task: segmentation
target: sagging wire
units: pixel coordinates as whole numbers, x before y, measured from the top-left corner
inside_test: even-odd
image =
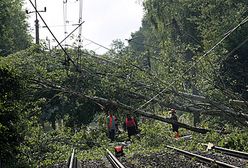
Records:
[[[223,57],[217,62],[221,62],[225,59],[231,55],[241,47],[248,42],[248,37],[244,40],[238,45]],[[233,93],[228,93],[230,95],[236,98],[240,98],[239,99],[244,101],[245,102],[247,101],[242,97],[239,95],[237,95]],[[209,79],[207,80],[211,80],[210,77],[211,76],[208,71],[205,67],[201,61],[200,62],[202,67],[205,71],[208,76]],[[212,72],[214,72],[216,77],[219,78],[220,78],[220,79],[222,83],[222,85],[224,85],[224,84],[223,83],[224,83],[222,77],[218,75],[217,75],[215,71]],[[220,89],[223,90],[223,92],[226,93],[228,92],[226,91],[225,90],[225,86],[224,87],[224,90],[223,89],[223,87],[218,85],[215,85],[216,87]],[[209,60],[208,59],[208,63],[213,67],[213,66]],[[247,102],[246,105],[247,106],[248,106]]]
[[[228,32],[226,36],[225,36],[209,50],[201,57],[198,61],[205,56],[206,56],[211,52],[224,40],[234,31],[241,25],[248,21],[247,17],[245,20],[244,20],[238,25]],[[75,64],[74,62],[65,50],[61,45],[53,34],[50,29],[47,25],[44,20],[39,13],[31,1],[32,0],[29,0],[32,5],[35,9],[42,20],[48,29],[49,31],[57,42],[61,48],[66,54],[67,55],[68,55],[70,59],[69,59],[78,70],[78,68]],[[163,90],[159,92],[159,93],[142,105],[137,109],[135,110],[138,110],[143,107],[154,99],[166,90],[166,88],[163,89]],[[110,49],[91,40],[87,39],[87,40],[108,50],[110,50]],[[194,63],[188,70],[183,73],[183,75],[189,71],[194,65]],[[170,86],[176,82],[174,80],[170,85]],[[88,54],[91,56],[93,55]]]
[[[191,70],[196,64],[197,63],[204,57],[205,57],[209,54],[227,38],[231,34],[239,27],[244,24],[248,21],[248,17],[246,17],[246,18],[242,20],[239,24],[232,29],[227,32],[224,37],[220,40],[212,47],[199,58],[201,59],[199,59],[195,62],[194,63],[191,67],[184,72],[181,76],[181,77],[183,76]],[[170,87],[177,81],[175,79],[171,84],[162,90],[157,94],[145,103],[143,104],[138,108],[135,110],[139,110],[143,107],[149,103],[161,94]],[[100,44],[89,39],[85,38],[86,40],[91,42],[101,47],[106,49],[107,50],[112,50]]]
[[[206,52],[195,62],[181,75],[178,77],[182,77],[188,73],[196,64],[197,63],[200,61],[201,61],[201,59],[205,57],[209,54],[220,44],[229,36],[239,27],[248,21],[248,17],[246,17],[246,18],[242,20],[239,24],[229,31],[228,32],[224,37],[220,40],[212,47]],[[139,110],[146,105],[156,98],[166,90],[171,87],[173,86],[176,81],[175,79],[173,82],[172,82],[166,87],[157,94],[154,96],[149,100],[136,109],[135,111]],[[178,78],[177,76],[176,78]]]
[[[81,71],[77,66],[71,57],[59,42],[58,40],[53,33],[50,28],[45,21],[35,6],[31,0],[29,0],[29,1],[39,16],[47,28],[50,33],[58,44],[62,50],[66,55],[68,57],[68,61],[71,61],[73,65],[76,69],[78,72],[82,72]]]

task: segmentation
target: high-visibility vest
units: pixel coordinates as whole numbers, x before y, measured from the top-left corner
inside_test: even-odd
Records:
[[[111,116],[109,118],[109,122],[108,127],[109,129],[115,127],[116,117],[115,116]],[[113,122],[113,117],[114,117],[114,121]]]
[[[126,127],[131,127],[136,125],[134,118],[132,117],[130,121],[127,117],[126,120]]]

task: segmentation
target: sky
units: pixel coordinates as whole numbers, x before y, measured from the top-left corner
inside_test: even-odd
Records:
[[[131,33],[136,31],[140,29],[143,13],[142,0],[83,0],[82,17],[82,21],[84,21],[82,28],[82,36],[109,48],[112,41],[116,39],[120,39],[123,41],[130,38]],[[66,30],[69,34],[76,26],[79,20],[79,0],[67,0],[67,8],[67,12],[63,12],[63,8],[65,9],[63,4],[66,0],[36,0],[37,4],[37,10],[43,10],[46,6],[46,12],[40,13],[58,40],[59,42],[65,38],[64,18],[64,13],[68,14],[67,15],[67,23]],[[49,39],[52,47],[56,45],[56,44],[46,27],[44,29],[44,24],[40,18],[38,18],[40,26],[40,39],[46,40],[44,39]],[[96,45],[82,38],[82,45],[87,49],[95,50],[96,53],[101,54],[107,51],[107,50]],[[30,13],[32,14],[28,14],[28,22],[30,26],[30,31],[33,37],[35,36],[34,23],[35,17],[35,13]],[[24,0],[24,8],[30,11],[34,11],[34,9],[28,0]],[[71,44],[79,34],[77,29],[73,35],[75,38],[69,38],[66,40],[66,44]],[[34,0],[31,1],[34,3]]]

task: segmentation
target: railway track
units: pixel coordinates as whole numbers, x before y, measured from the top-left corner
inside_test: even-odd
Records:
[[[81,168],[81,164],[79,160],[78,162],[76,155],[75,157],[75,149],[73,149],[71,154],[68,160],[68,166],[67,164],[68,168]]]
[[[228,155],[244,159],[248,160],[248,153],[241,151],[234,150],[220,147],[216,146],[211,143],[207,143],[209,144],[202,144],[207,146],[207,150],[214,150]]]
[[[237,168],[240,166],[233,165],[225,162],[219,161],[219,160],[208,157],[203,156],[199,154],[191,153],[191,152],[180,149],[173,147],[167,145],[166,147],[175,151],[191,158],[194,158],[200,162],[202,162],[209,165],[214,166],[230,168]],[[228,151],[228,154],[232,155],[233,157],[234,155],[237,157],[237,156],[241,156],[242,155],[235,155],[236,153],[244,153],[242,152],[237,151],[233,152],[233,150],[229,150],[222,148],[218,147],[220,148],[216,148],[222,151]],[[242,157],[238,157],[241,158],[243,158],[243,154]]]
[[[74,168],[91,167],[106,167],[108,166],[99,165],[92,163],[88,162],[88,164],[86,165],[83,165],[87,162],[82,162],[78,161],[76,156],[75,154],[75,150],[73,149],[71,154],[68,160],[67,165],[66,167],[69,168]],[[107,148],[106,151],[106,157],[111,166],[115,168],[125,168],[121,162],[120,164],[120,162]],[[89,163],[92,165],[88,165]],[[103,164],[103,163],[104,162],[100,163]]]
[[[111,168],[109,167],[119,168],[123,168],[128,167],[132,168],[141,167],[172,167],[182,167],[186,168],[199,167],[203,168],[214,167],[239,168],[238,167],[244,168],[248,166],[247,153],[238,151],[231,150],[215,146],[208,145],[208,148],[213,150],[206,152],[201,152],[199,151],[194,153],[180,149],[170,146],[165,146],[169,149],[169,152],[161,153],[157,153],[151,154],[147,156],[140,154],[137,158],[136,156],[127,158],[123,157],[120,162],[107,148],[106,151],[106,157],[105,161],[81,161],[83,162],[78,161],[75,155],[75,150],[73,149],[69,159],[68,160],[67,168],[77,168],[88,167],[86,168],[98,167]],[[215,153],[215,150],[219,152]],[[181,157],[185,155],[187,157]],[[192,158],[194,159],[187,159]]]
[[[109,161],[114,168],[125,168],[123,164],[111,153],[108,149],[106,149],[107,155],[106,156]]]

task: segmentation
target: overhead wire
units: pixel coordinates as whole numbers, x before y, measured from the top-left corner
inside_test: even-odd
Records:
[[[196,61],[193,65],[182,74],[181,77],[185,75],[190,70],[194,67],[196,63],[198,63],[201,59],[209,54],[220,44],[232,33],[239,27],[243,24],[247,22],[248,21],[248,17],[246,17],[246,18],[242,20],[239,24],[232,29],[227,32],[224,37],[220,40],[212,47],[200,57],[200,59]],[[143,104],[138,108],[135,110],[139,110],[147,104],[149,103],[161,94],[176,82],[176,80],[174,80],[169,86],[163,89],[157,94],[145,103]],[[84,37],[86,40],[91,42],[101,47],[106,49],[107,50],[111,50],[111,49],[104,46],[94,41]]]
[[[143,107],[143,106],[147,104],[157,97],[159,95],[164,92],[167,88],[166,88],[161,91],[154,97],[150,100],[147,101],[146,104],[145,104],[140,107],[139,108],[139,109]],[[84,37],[85,39],[95,44],[108,50],[110,50],[110,49],[94,41]],[[209,51],[211,51],[221,43],[219,42],[214,46],[210,49],[210,50],[203,55],[204,56],[205,56],[210,53]],[[189,69],[184,73],[184,74],[188,72],[194,65]],[[236,28],[233,30],[229,31],[229,33],[230,33],[235,30],[236,30]],[[228,35],[221,40],[222,42]],[[160,82],[164,83],[164,81],[160,80]],[[173,81],[174,84],[176,81]],[[96,50],[99,49],[98,47]],[[239,26],[240,25],[236,26],[239,27]],[[99,58],[101,57],[96,57]],[[90,56],[92,56],[91,54]]]
[[[77,27],[66,36],[63,40],[59,42],[61,44],[70,36],[79,28],[81,27],[81,26],[84,22],[84,21],[80,23],[79,23]],[[57,46],[54,47],[57,48],[59,44],[58,43]],[[65,43],[65,45],[66,45],[66,44]]]
[[[85,47],[93,43],[91,42],[89,42],[83,45],[83,47]]]
[[[98,46],[95,50],[94,48],[94,52],[100,49],[101,48],[103,48],[99,46],[99,48]]]
[[[203,58],[207,56],[209,54],[220,44],[231,34],[239,27],[248,21],[248,17],[246,17],[246,18],[242,20],[239,24],[229,31],[228,32],[224,37],[220,40],[212,47],[206,52],[195,62],[183,73],[179,76],[181,77],[183,76],[191,70],[195,65],[197,63]],[[157,94],[154,96],[149,100],[143,104],[138,108],[135,111],[139,110],[146,105],[156,98],[175,83],[176,81],[175,79],[174,81],[170,83],[168,87],[166,87]]]
[[[87,55],[97,59],[100,59],[107,62],[118,66],[123,66],[121,65],[120,64],[106,58],[104,58],[100,56],[93,55],[89,53],[85,52],[87,53],[84,52],[84,55]],[[89,39],[85,37],[83,37],[85,40],[89,41],[94,44],[98,45],[99,47],[95,49],[95,51],[102,47],[103,48],[109,51],[111,51],[111,49],[100,44],[99,43]],[[135,67],[135,68],[144,72],[144,70],[147,74],[147,71],[146,71],[143,69],[131,63],[128,66],[132,65],[130,66],[134,67]],[[153,74],[149,73],[149,75],[155,77],[157,81],[158,79],[159,81],[164,83],[165,82],[161,80]],[[120,55],[121,54],[115,53],[116,55]],[[134,53],[133,51],[132,53]]]
[[[47,28],[48,30],[55,40],[59,45],[62,50],[66,55],[68,57],[69,61],[71,61],[74,66],[75,67],[77,71],[81,72],[80,69],[79,70],[77,66],[71,57],[64,48],[59,42],[55,35],[53,33],[50,28],[45,21],[38,10],[37,9],[31,0],[29,0],[29,1],[39,16],[40,18],[43,22]]]
[[[232,54],[246,43],[248,42],[248,37],[245,37],[247,38],[240,43],[234,48],[224,56],[220,58],[221,59],[217,62],[221,62]],[[218,88],[224,91],[222,92],[225,92],[225,86],[222,76],[218,75],[217,74],[214,70],[213,72],[217,79],[218,78],[219,78],[223,86],[224,87],[220,86],[214,85]],[[232,93],[228,93],[229,95],[239,99],[245,101],[244,98],[239,95]],[[245,14],[248,10],[248,9],[243,12],[242,12],[241,16],[236,19],[241,19]],[[205,66],[202,65],[201,60],[200,62],[203,68],[207,74],[209,77],[210,75],[206,69]],[[214,68],[214,67],[210,60],[208,59],[205,60],[209,63],[212,68],[213,70]],[[242,24],[244,24],[248,21],[248,17],[247,17],[244,19]],[[231,31],[229,31],[224,34],[224,35],[228,35],[226,34],[230,32]]]
[[[85,40],[97,45],[109,51],[111,50],[111,49],[100,44],[94,41],[87,38],[83,36],[82,36]]]
[[[241,25],[245,23],[248,19],[247,18],[242,21],[242,22],[232,29],[218,42],[210,49],[203,55],[202,56],[198,61],[205,56],[206,56],[211,52],[224,40],[234,31]],[[143,107],[154,99],[166,90],[168,88],[165,88],[145,103],[142,105],[137,109],[135,110],[138,110]],[[46,24],[44,20],[39,13],[31,1],[32,0],[29,0],[31,4],[32,4],[35,9],[46,26],[57,42],[59,45],[59,42],[58,41],[49,28]],[[99,45],[99,46],[108,50],[110,50],[110,49],[102,45],[91,40],[84,37],[86,40],[91,42],[97,45]],[[188,70],[184,72],[182,76],[190,70],[195,65],[192,65]],[[77,67],[74,62],[70,57],[69,55],[70,60],[73,64],[76,68]],[[67,56],[68,54],[60,44],[60,46],[64,52],[65,52]],[[168,86],[170,86],[176,82],[174,81]]]
[[[234,48],[223,57],[217,62],[221,62],[225,59],[231,55],[241,47],[248,42],[248,37],[245,37],[247,38],[240,43]],[[229,93],[229,95],[232,94],[230,95],[236,98],[240,98],[238,99],[245,101],[245,99],[238,95],[233,93]],[[205,66],[204,67],[201,61],[200,62],[202,66],[203,70],[205,70],[205,71],[211,81],[210,76],[211,76]],[[219,76],[220,80],[223,80],[222,77],[216,74],[215,71],[213,71],[215,75],[218,79]],[[218,85],[214,85],[218,88],[223,90],[224,88]],[[209,60],[208,62],[211,64],[211,63]],[[225,90],[224,91],[225,93]]]
[[[59,42],[51,30],[49,26],[48,26],[43,18],[37,10],[37,9],[34,5],[31,0],[29,0],[31,4],[34,8],[45,25],[53,37],[54,39],[58,44],[62,50],[67,56],[69,60],[69,62],[70,60],[76,69],[78,73],[79,71],[81,74],[81,69],[79,69],[77,65],[75,63],[71,57]],[[108,50],[112,50],[91,40],[87,39],[89,41],[102,47]],[[104,58],[96,57],[99,58],[108,62],[110,62],[119,66],[119,64]],[[91,56],[93,55],[89,54],[87,54]]]
[[[50,25],[50,27],[64,27],[64,25]],[[76,24],[72,24],[70,25],[66,25],[69,26],[76,26]],[[46,26],[41,26],[41,28],[46,28]]]
[[[140,67],[134,64],[130,63],[126,66],[130,66],[134,67],[139,70],[145,72],[151,76],[152,76],[157,80],[163,83],[166,83],[163,81],[158,77],[150,72],[149,72],[144,69],[143,69]],[[101,47],[107,49],[105,50],[111,51],[111,49],[104,46],[94,41],[84,37],[86,40],[91,42]],[[106,59],[104,58],[105,61],[110,62],[116,65],[120,66],[120,64]],[[114,53],[114,55],[123,55],[120,53]],[[89,55],[94,57],[96,57],[92,55],[87,53]],[[137,53],[133,51],[132,53],[137,54]],[[101,57],[97,57],[97,58],[102,59]],[[96,48],[97,51],[99,48]]]

